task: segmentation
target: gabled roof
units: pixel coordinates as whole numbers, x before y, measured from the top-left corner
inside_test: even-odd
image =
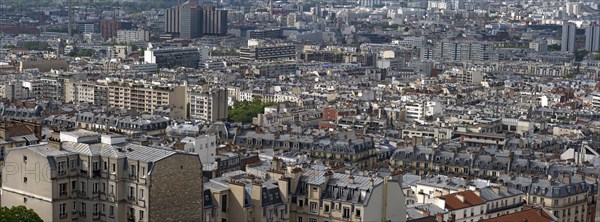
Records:
[[[472,191],[462,191],[464,192],[459,192],[442,196],[440,198],[445,200],[445,208],[451,211],[464,208],[485,204],[485,201],[474,192]],[[460,196],[464,197],[463,200],[462,200],[458,198],[462,198]]]
[[[483,222],[496,222],[517,221],[528,221],[543,222],[547,222],[556,221],[551,217],[553,216],[548,215],[546,212],[539,209],[531,208],[533,209],[529,209],[514,213],[510,214],[503,215],[498,217],[483,220]]]

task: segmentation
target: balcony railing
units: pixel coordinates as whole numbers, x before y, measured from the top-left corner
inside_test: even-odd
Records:
[[[515,208],[520,207],[524,205],[524,202],[519,202],[514,204],[505,206],[492,209],[488,210],[487,209],[487,213],[494,213],[498,212]]]

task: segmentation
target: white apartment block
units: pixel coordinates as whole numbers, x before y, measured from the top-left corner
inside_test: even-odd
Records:
[[[189,95],[190,113],[190,117],[195,119],[213,122],[221,120],[225,120],[227,118],[228,100],[227,94],[229,90],[221,89],[211,89],[206,91],[200,92],[190,92]]]
[[[184,144],[184,149],[185,151],[198,154],[203,164],[204,163],[211,163],[215,162],[215,158],[217,153],[216,150],[218,145],[217,142],[217,135],[201,135],[195,138],[193,137],[187,137],[183,138],[180,142]]]
[[[117,32],[117,36],[116,41],[119,43],[143,42],[146,42],[150,40],[150,32],[146,30],[140,29],[136,30],[118,30]]]

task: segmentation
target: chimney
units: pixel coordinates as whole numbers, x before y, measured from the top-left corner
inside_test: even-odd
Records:
[[[460,194],[456,194],[456,198],[460,200],[460,201],[464,203],[465,201],[464,195]]]
[[[350,175],[349,180],[349,184],[354,184],[355,180],[355,177],[352,175]]]
[[[442,213],[437,213],[435,216],[435,221],[438,222],[444,222],[444,218]]]

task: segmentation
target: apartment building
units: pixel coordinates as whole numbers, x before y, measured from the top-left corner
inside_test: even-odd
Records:
[[[8,153],[3,170],[2,197],[2,206],[8,207],[22,205],[34,210],[45,221],[202,221],[203,208],[202,177],[202,166],[198,155],[125,143],[125,137],[117,135],[103,135],[100,143],[90,144],[71,142],[59,142],[15,148]]]
[[[485,218],[485,200],[480,197],[477,191],[464,191],[460,192],[449,194],[438,197],[433,200],[433,203],[439,207],[448,211],[447,214],[449,214],[450,221],[461,222],[470,222],[477,221],[481,220]]]
[[[292,59],[296,59],[296,47],[293,45],[282,45],[262,46],[255,45],[240,49],[240,59],[244,61],[260,61],[265,60],[269,61],[271,60]]]
[[[253,175],[240,171],[233,171],[211,180],[203,185],[205,186],[204,194],[204,221],[219,221],[223,222],[230,221],[234,222],[239,221],[258,222],[265,221],[289,221],[289,200],[286,186],[280,186],[276,180],[258,178]]]
[[[142,42],[146,42],[150,40],[150,32],[146,30],[142,29],[137,29],[139,30],[118,30],[116,36],[116,41],[119,43],[123,43]]]
[[[517,156],[513,153],[506,153],[495,155],[491,155],[487,153],[478,151],[470,152],[458,151],[466,148],[457,144],[455,145],[448,145],[448,147],[440,147],[434,148],[417,145],[412,147],[400,148],[393,153],[390,159],[391,166],[398,167],[402,167],[408,173],[419,175],[426,175],[429,173],[441,173],[449,175],[467,175],[487,179],[497,178],[498,176],[512,172],[524,175],[532,175],[547,174],[553,170],[557,170],[558,166],[542,160],[536,160],[533,155],[525,155]]]
[[[2,84],[0,84],[0,98],[6,99],[10,101],[24,99],[29,98],[30,94],[30,92],[27,88],[23,87],[23,82],[21,81],[10,81]]]
[[[189,92],[189,105],[190,103],[189,116],[192,118],[209,122],[213,122],[227,119],[228,103],[227,97],[228,91],[225,89],[207,89],[209,90],[195,91]]]
[[[132,83],[120,83],[110,82],[107,87],[108,90],[107,105],[113,107],[138,111],[138,112],[151,114],[160,107],[169,107],[174,110],[169,115],[174,118],[184,118],[187,116],[185,107],[186,105],[187,86],[166,86]]]
[[[592,93],[592,107],[596,108],[600,108],[600,91],[595,91],[597,92]]]
[[[234,143],[236,145],[246,147],[268,147],[303,151],[308,153],[314,158],[322,159],[326,163],[344,162],[349,163],[358,168],[368,168],[376,165],[381,154],[386,157],[387,153],[380,153],[376,148],[373,138],[367,137],[361,137],[354,135],[333,135],[325,137],[313,137],[305,136],[299,137],[296,135],[287,134],[277,135],[269,133],[258,133],[251,131],[246,131],[236,135]]]
[[[21,147],[29,145],[33,145],[37,144],[41,142],[42,132],[42,128],[40,124],[36,122],[32,121],[22,121],[16,120],[12,121],[8,120],[3,120],[5,121],[0,122],[0,161],[3,161],[6,155],[12,148]]]
[[[272,186],[272,189],[264,189],[266,183],[262,182],[262,198],[267,197],[281,202],[280,208],[271,210],[269,205],[265,208],[254,208],[254,214],[267,215],[267,221],[323,222],[328,221],[336,222],[340,221],[406,221],[406,214],[404,197],[401,186],[401,171],[395,171],[388,176],[381,177],[379,176],[359,175],[355,173],[338,173],[323,166],[316,166],[304,168],[289,166],[285,168],[279,160],[274,160],[270,165],[262,163],[248,166],[246,170],[249,178],[262,178],[258,181],[269,180],[268,186]],[[254,206],[253,201],[242,202],[243,198],[236,198],[230,206],[246,206],[248,202]],[[234,217],[229,213],[227,218],[231,221],[248,221],[241,217]],[[252,197],[259,186],[255,185],[251,189],[247,186],[246,190],[252,190]],[[248,214],[247,211],[232,211],[241,214]],[[269,193],[274,192],[280,194],[279,198]]]
[[[144,62],[150,64],[157,64],[157,68],[168,68],[179,67],[198,68],[200,60],[200,52],[198,47],[183,47],[179,46],[173,47],[156,47],[156,48],[151,45],[144,51]]]
[[[571,175],[562,173],[557,176],[549,176],[549,180],[536,177],[527,178],[525,177],[502,175],[500,179],[502,183],[506,183],[509,187],[521,190],[526,193],[526,202],[532,205],[543,207],[553,214],[557,218],[559,222],[571,222],[575,221],[584,222],[590,222],[595,221],[596,207],[598,191],[598,186],[597,181],[593,178],[587,178],[582,175]]]
[[[75,104],[79,104],[86,103],[84,104],[103,105],[107,105],[108,86],[107,85],[84,81],[77,82],[69,82],[65,83],[65,102],[71,102]]]
[[[406,119],[414,121],[424,121],[426,116],[428,117],[439,114],[443,112],[443,108],[440,102],[432,101],[415,101],[405,105],[406,113]]]
[[[518,212],[522,211],[525,204],[525,194],[523,191],[513,188],[507,187],[504,183],[499,186],[489,186],[476,191],[479,195],[485,202],[485,219],[487,219]]]

